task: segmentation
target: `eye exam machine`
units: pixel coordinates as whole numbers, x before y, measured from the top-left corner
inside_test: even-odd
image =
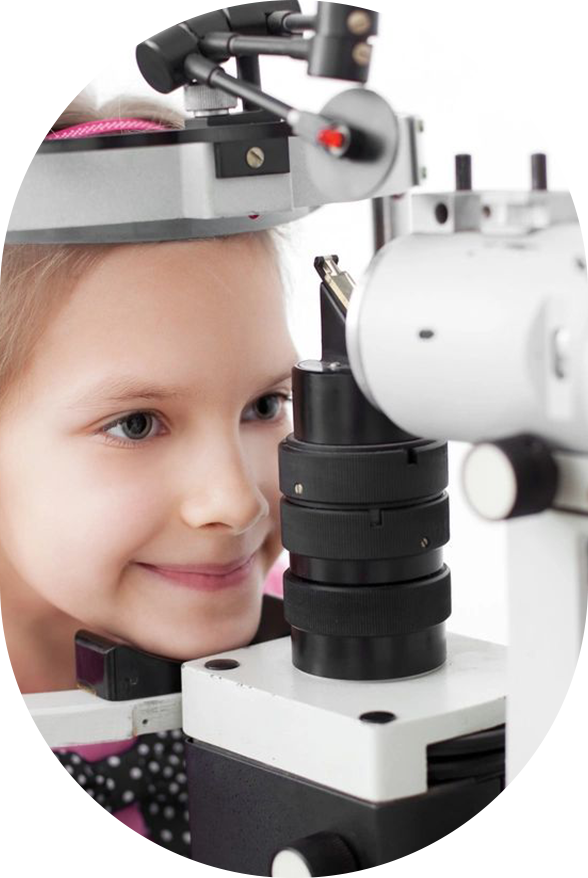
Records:
[[[322,359],[301,361],[294,370],[294,430],[279,447],[283,544],[290,554],[282,601],[266,597],[260,630],[249,647],[180,664],[80,631],[75,640],[80,690],[24,696],[47,743],[54,747],[128,738],[179,728],[183,729],[193,859],[216,867],[254,875],[330,875],[361,870],[405,856],[443,837],[484,808],[522,768],[545,735],[562,703],[576,664],[584,627],[588,573],[588,312],[586,262],[578,220],[569,193],[549,191],[545,155],[531,158],[531,185],[527,191],[475,191],[470,157],[457,155],[455,191],[421,193],[423,121],[397,112],[366,86],[379,15],[369,9],[319,1],[316,14],[303,14],[297,2],[260,2],[201,15],[170,28],[137,46],[137,62],[146,81],[161,94],[183,88],[188,119],[185,129],[47,141],[40,148],[23,182],[10,221],[7,242],[79,243],[178,240],[244,232],[290,222],[328,203],[372,199],[375,255],[358,285],[345,270],[345,254],[316,256],[322,333]],[[462,471],[463,488],[472,507],[486,519],[508,521],[509,647],[445,632],[451,609],[451,579],[442,554],[449,537],[447,440],[472,443]],[[318,113],[287,105],[261,88],[258,59],[277,54],[306,63],[308,75],[335,78],[351,84]],[[236,57],[236,76],[222,67]]]

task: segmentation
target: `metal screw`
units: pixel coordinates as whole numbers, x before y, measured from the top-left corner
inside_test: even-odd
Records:
[[[302,484],[301,483],[297,483],[294,487],[294,492],[297,496],[302,494],[304,489]]]
[[[429,538],[425,537],[424,537],[420,540],[420,544],[421,548],[426,548],[428,547],[430,543]]]
[[[370,30],[372,22],[371,18],[368,13],[362,10],[356,10],[350,14],[347,19],[347,25],[348,29],[352,34],[359,35],[366,33]]]
[[[246,155],[246,159],[248,166],[254,169],[260,168],[264,163],[265,159],[265,155],[263,151],[260,147],[253,147],[248,150]]]
[[[358,66],[366,66],[370,63],[371,55],[371,46],[363,42],[355,45],[352,51],[352,58]]]
[[[426,179],[427,177],[427,169],[426,167],[422,167],[420,172],[421,174],[421,179]]]
[[[423,133],[425,129],[424,121],[422,120],[418,120],[417,129],[419,133]]]
[[[332,371],[336,371],[341,367],[341,363],[339,362],[330,362],[328,369]]]

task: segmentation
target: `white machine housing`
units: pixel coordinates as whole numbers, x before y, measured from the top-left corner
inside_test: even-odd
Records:
[[[372,403],[403,428],[416,435],[475,442],[531,432],[560,449],[588,452],[588,304],[585,256],[581,233],[569,194],[533,193],[526,203],[520,193],[456,194],[450,199],[443,195],[415,196],[413,207],[413,234],[393,240],[378,252],[352,297],[347,326],[348,351],[355,378]]]

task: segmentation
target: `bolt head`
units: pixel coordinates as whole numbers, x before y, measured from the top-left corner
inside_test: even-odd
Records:
[[[257,169],[261,167],[264,163],[265,159],[265,155],[263,150],[259,147],[252,147],[247,151],[246,158],[247,163],[249,167],[253,169]]]
[[[301,483],[297,483],[294,487],[294,492],[297,496],[302,494],[304,489],[302,484]]]
[[[371,16],[366,11],[360,10],[355,10],[347,17],[347,27],[350,33],[357,35],[361,35],[366,33],[370,30],[372,22]]]
[[[354,62],[359,66],[368,66],[371,58],[371,46],[364,42],[358,43],[354,46],[351,54]]]

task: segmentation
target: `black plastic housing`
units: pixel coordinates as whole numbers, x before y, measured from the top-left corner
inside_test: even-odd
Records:
[[[436,841],[458,828],[489,804],[505,787],[504,726],[431,745],[427,748],[428,790],[420,795],[377,803],[356,798],[316,784],[306,779],[193,739],[187,738],[186,754],[190,807],[192,858],[201,863],[241,874],[270,875],[273,857],[277,851],[291,847],[304,851],[312,860],[309,874],[328,875],[364,870],[404,857]],[[332,844],[334,835],[344,843],[348,851]]]
[[[293,663],[307,673],[339,679],[391,679],[424,673],[440,666],[446,658],[445,621],[451,613],[450,570],[443,564],[442,549],[449,539],[447,446],[443,443],[423,440],[406,433],[368,402],[355,381],[348,362],[345,335],[346,308],[338,290],[325,282],[321,285],[322,359],[300,362],[293,371],[294,432],[282,442],[279,451],[280,470],[282,542],[290,554],[290,567],[284,577],[284,613],[292,628]],[[329,270],[336,270],[336,257],[328,257]],[[315,263],[322,277],[321,257]]]
[[[267,20],[272,12],[283,10],[299,13],[300,7],[297,1],[273,2],[264,2],[245,4],[204,14],[177,24],[155,35],[137,46],[136,60],[143,77],[154,89],[162,93],[168,93],[191,81],[185,70],[185,59],[190,54],[199,51],[199,40],[211,33],[227,33],[234,32],[251,35],[269,35]],[[246,63],[245,77],[250,81],[257,81],[256,72],[251,70],[251,62]],[[228,53],[224,58],[215,56],[216,61],[228,60]]]
[[[86,630],[76,632],[75,641],[76,679],[79,687],[89,690],[99,697],[109,701],[122,701],[140,698],[149,698],[181,692],[181,667],[184,662],[149,653],[127,644],[116,642]],[[259,627],[253,640],[253,644],[283,637],[291,633],[283,615],[282,601],[278,598],[264,594]]]
[[[365,47],[366,54],[362,53],[364,58],[369,58],[369,50],[366,43],[369,37],[377,34],[378,13],[373,10],[336,3],[319,2],[316,23],[316,33],[313,38],[308,71],[310,75],[333,78],[363,83],[367,82],[369,74],[369,60],[359,63],[358,46]],[[366,27],[359,32],[355,32],[350,26],[354,12],[365,17]]]

